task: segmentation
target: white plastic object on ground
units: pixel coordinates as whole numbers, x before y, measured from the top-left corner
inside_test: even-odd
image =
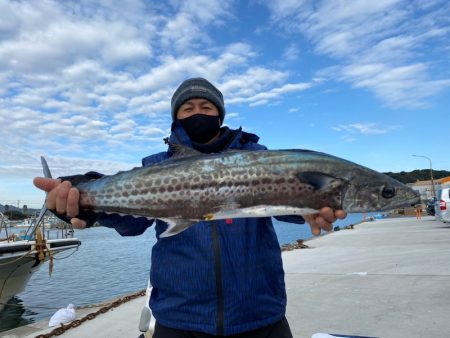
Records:
[[[65,324],[70,322],[76,319],[76,312],[75,308],[73,304],[69,304],[66,309],[65,307],[60,309],[50,318],[49,323],[49,327],[59,326],[61,324]]]

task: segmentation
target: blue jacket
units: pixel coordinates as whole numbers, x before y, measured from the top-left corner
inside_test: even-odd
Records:
[[[150,279],[153,288],[150,300],[150,307],[156,320],[165,326],[178,329],[203,332],[214,335],[230,335],[252,330],[277,322],[285,316],[286,296],[280,246],[270,217],[263,218],[244,218],[228,220],[204,221],[198,223],[179,234],[168,238],[158,238],[167,227],[166,223],[156,220],[155,224],[158,241],[152,248]],[[154,221],[136,217],[112,215],[100,218],[99,223],[105,226],[113,227],[123,236],[142,234]],[[259,137],[253,134],[245,133],[240,129],[232,131],[233,136],[224,149],[262,150],[267,148],[258,144]],[[182,128],[174,127],[169,142],[193,146]],[[168,151],[145,157],[142,161],[143,166],[149,166],[169,158],[172,154]],[[276,219],[297,223],[304,223],[303,217],[295,216],[285,216]]]

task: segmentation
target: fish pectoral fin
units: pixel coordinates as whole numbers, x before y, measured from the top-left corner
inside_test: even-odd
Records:
[[[189,227],[195,223],[197,223],[197,221],[189,220],[182,220],[164,219],[162,220],[168,224],[168,225],[167,229],[162,233],[161,233],[159,237],[162,238],[170,237],[178,234],[185,230]]]
[[[304,183],[313,186],[315,190],[328,189],[332,188],[333,189],[346,183],[345,181],[324,173],[311,171],[309,172],[301,172],[296,175],[299,180]]]

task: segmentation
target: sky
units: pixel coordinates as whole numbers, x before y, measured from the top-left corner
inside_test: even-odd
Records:
[[[92,170],[107,174],[140,166],[142,157],[167,149],[162,140],[170,131],[170,98],[182,80],[192,77],[205,77],[223,92],[226,110],[225,125],[260,135],[260,142],[272,149],[302,148],[325,152],[382,172],[396,172],[430,168],[430,159],[434,170],[450,170],[449,141],[450,109],[450,3],[446,0],[342,0],[326,1],[314,0],[230,1],[218,0],[122,1],[118,0],[90,1],[16,1],[0,0],[0,203],[39,208],[46,196],[32,185],[33,176],[43,176],[39,156],[45,156],[54,177],[82,173]]]

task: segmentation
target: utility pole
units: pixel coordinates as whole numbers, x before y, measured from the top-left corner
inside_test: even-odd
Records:
[[[430,173],[432,189],[432,197],[436,197],[435,187],[434,182],[433,176],[432,163],[430,158],[426,156],[422,155],[413,155],[411,156],[417,157],[421,157],[425,158],[429,160],[430,168]]]

